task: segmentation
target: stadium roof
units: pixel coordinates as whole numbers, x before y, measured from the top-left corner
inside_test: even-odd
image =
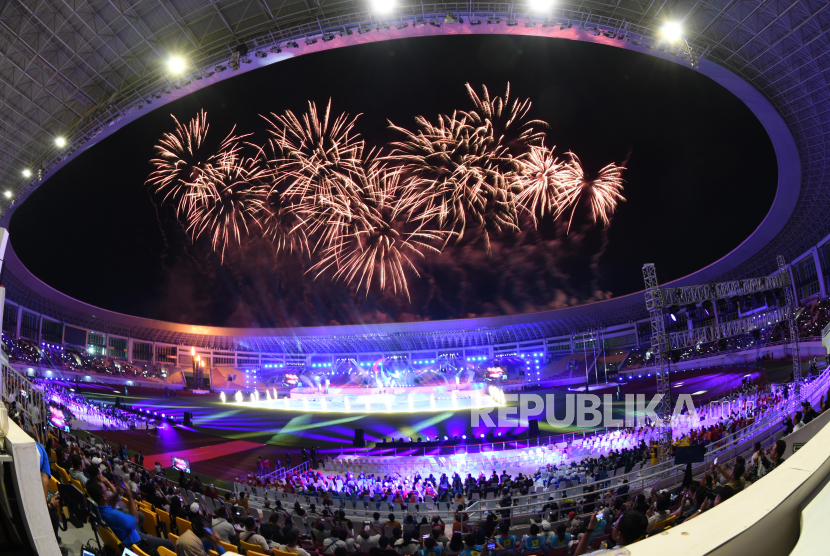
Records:
[[[556,0],[550,10],[535,13],[528,3],[421,4],[404,0],[382,17],[366,2],[267,0],[160,0],[71,2],[67,0],[4,1],[0,7],[0,189],[10,193],[11,201],[2,198],[0,224],[7,225],[12,211],[40,181],[59,169],[79,149],[89,146],[149,110],[234,72],[215,73],[218,65],[225,66],[241,44],[249,48],[250,68],[266,62],[253,56],[259,50],[273,61],[279,46],[285,55],[399,36],[466,32],[539,34],[599,42],[637,50],[690,64],[681,47],[656,44],[664,22],[679,21],[685,38],[700,61],[700,70],[733,91],[754,111],[772,137],[779,165],[779,190],[768,218],[746,242],[726,257],[689,279],[699,282],[770,274],[776,270],[774,256],[781,253],[790,260],[830,233],[827,140],[830,129],[827,72],[830,67],[830,12],[827,1],[620,2]],[[172,327],[184,335],[187,328],[206,336],[224,330],[174,325],[104,311],[70,299],[38,282],[9,251],[5,279],[9,298],[52,318],[114,333],[147,328],[147,333],[122,334],[139,337]],[[485,330],[509,326],[516,337],[542,337],[644,317],[641,294],[577,308],[533,315],[441,323],[441,330]],[[190,69],[181,77],[170,76],[166,62],[173,54],[186,59]],[[427,332],[434,324],[392,325],[386,333]],[[329,335],[358,334],[360,327],[328,329]],[[55,138],[66,137],[67,147],[56,147]],[[23,176],[25,168],[33,172],[31,179]],[[483,23],[471,29],[472,20]]]

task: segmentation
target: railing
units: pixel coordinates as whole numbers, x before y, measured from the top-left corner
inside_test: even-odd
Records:
[[[261,480],[270,479],[272,482],[276,480],[284,480],[287,474],[302,473],[310,469],[311,464],[310,460],[306,460],[299,465],[290,469],[283,467],[267,474],[261,476]]]
[[[24,376],[13,369],[9,364],[5,354],[0,351],[0,393],[4,401],[17,402],[17,406],[25,411],[34,425],[46,423],[49,417],[47,409],[48,403],[44,396],[43,392]]]

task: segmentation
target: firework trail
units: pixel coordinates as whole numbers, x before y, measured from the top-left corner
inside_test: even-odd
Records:
[[[557,219],[570,209],[568,230],[580,200],[587,194],[593,220],[607,225],[622,197],[624,167],[609,164],[592,180],[587,179],[577,156],[570,152],[562,162],[543,144],[545,123],[529,119],[530,101],[511,98],[509,84],[503,97],[491,97],[485,86],[479,95],[467,84],[472,109],[439,115],[435,121],[416,116],[414,130],[390,124],[403,138],[391,144],[388,156],[367,147],[355,128],[357,118],[344,113],[334,118],[330,101],[321,113],[311,101],[306,112],[298,115],[290,111],[265,117],[269,139],[261,147],[232,131],[214,151],[205,146],[209,128],[204,110],[185,125],[174,118],[175,129],[161,137],[147,182],[154,194],[176,201],[176,215],[184,220],[193,240],[206,235],[223,261],[227,246],[249,235],[268,239],[279,253],[299,253],[309,258],[308,271],[318,277],[327,273],[367,293],[372,287],[408,295],[407,272],[419,275],[415,262],[429,253],[440,253],[450,241],[460,242],[468,233],[482,240],[488,255],[491,251],[491,237],[520,231],[519,211],[527,212],[536,226],[537,218],[552,215]]]
[[[572,208],[568,226],[569,230],[577,206],[583,195],[587,193],[591,209],[591,214],[594,222],[602,222],[605,227],[609,224],[609,216],[615,212],[618,202],[625,200],[621,192],[623,188],[622,170],[626,169],[613,163],[602,168],[594,179],[586,179],[580,160],[574,153],[568,152],[570,159],[565,167],[563,185],[558,198],[559,206],[558,216],[568,208]]]

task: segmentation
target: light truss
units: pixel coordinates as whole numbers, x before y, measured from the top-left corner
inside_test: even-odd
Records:
[[[755,330],[759,330],[770,325],[790,321],[794,314],[792,307],[787,306],[756,313],[743,318],[708,326],[668,334],[670,350],[679,350],[732,337],[746,334]]]
[[[801,365],[799,345],[799,336],[798,327],[795,318],[797,307],[797,302],[793,288],[785,288],[787,306],[791,312],[791,316],[788,321],[790,337],[792,344],[793,378],[793,390],[789,397],[789,401],[791,412],[798,411],[801,398]],[[790,276],[790,269],[783,256],[779,255],[777,259],[780,275]]]
[[[645,285],[645,306],[650,315],[652,354],[656,376],[656,395],[660,397],[655,413],[660,421],[657,425],[658,435],[658,461],[666,461],[671,456],[672,435],[671,420],[672,408],[670,376],[670,355],[669,340],[665,330],[665,319],[662,308],[664,304],[663,296],[664,291],[659,288],[654,264],[649,263],[643,266],[643,273]]]
[[[684,305],[729,298],[737,296],[744,296],[776,289],[789,287],[790,283],[789,274],[780,272],[771,276],[756,278],[750,278],[717,283],[686,286],[671,288],[663,288],[662,300],[666,306],[677,305]]]

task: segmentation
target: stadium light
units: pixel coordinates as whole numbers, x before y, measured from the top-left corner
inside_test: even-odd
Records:
[[[372,0],[371,4],[374,10],[381,13],[387,13],[392,11],[396,4],[395,0]]]
[[[12,196],[12,192],[10,190],[6,190],[4,193],[5,197],[7,198],[11,198]]]
[[[552,4],[553,4],[552,0],[529,0],[530,7],[535,11],[545,11],[551,8]]]
[[[167,63],[169,71],[175,74],[179,74],[183,72],[185,68],[185,61],[180,57],[174,56],[169,59]]]
[[[55,138],[55,143],[57,147],[62,148],[66,146],[66,139],[63,137],[59,136]]]
[[[24,178],[29,178],[33,175],[32,174],[31,170],[27,168],[22,171],[22,174]]]
[[[682,30],[680,26],[677,22],[669,22],[664,24],[662,28],[662,34],[665,39],[670,42],[674,42],[680,39],[682,35]]]

